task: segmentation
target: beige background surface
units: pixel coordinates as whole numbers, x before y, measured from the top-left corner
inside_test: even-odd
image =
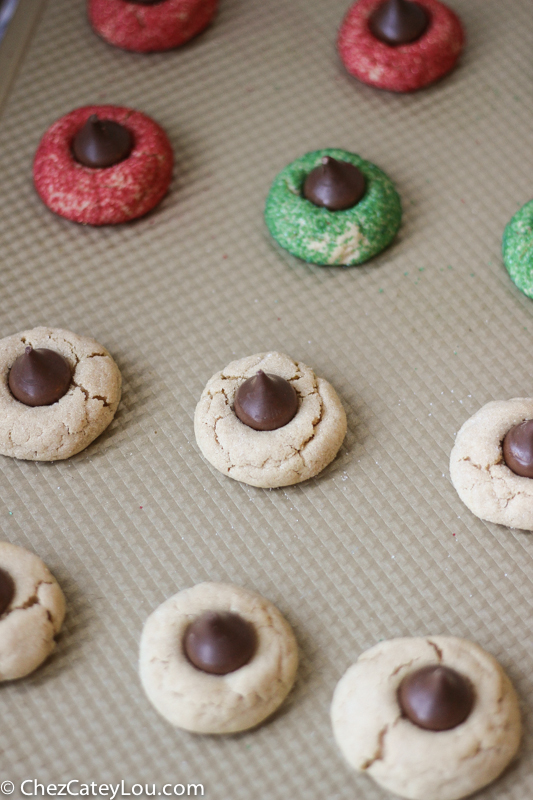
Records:
[[[176,52],[145,56],[118,51],[97,38],[86,23],[83,0],[49,0],[25,56],[0,120],[0,336],[45,323],[93,336],[110,350],[124,374],[124,398],[111,428],[85,452],[67,462],[48,465],[0,459],[0,522],[5,539],[33,550],[45,560],[67,593],[68,613],[56,656],[31,678],[0,689],[0,777],[50,781],[202,782],[210,800],[322,800],[379,800],[387,794],[345,766],[334,744],[327,713],[334,686],[350,663],[381,638],[432,633],[471,637],[498,658],[513,680],[523,703],[525,730],[521,759],[495,785],[478,795],[485,800],[522,800],[533,792],[532,739],[532,536],[480,522],[464,508],[449,481],[447,465],[456,430],[487,400],[532,394],[532,304],[511,283],[499,257],[502,228],[517,208],[533,196],[533,29],[529,0],[450,0],[467,27],[468,44],[458,70],[438,85],[413,96],[393,96],[362,86],[344,72],[334,48],[335,33],[348,3],[342,0],[221,0],[220,14],[206,34]],[[137,675],[138,643],[143,620],[160,602],[179,589],[210,579],[237,583],[262,593],[280,607],[296,630],[303,660],[295,690],[277,718],[255,732],[224,739],[196,737],[170,728],[144,698]],[[338,458],[319,478],[294,488],[266,492],[227,480],[204,462],[193,439],[193,409],[208,378],[232,359],[268,349],[282,350],[307,363],[336,387],[348,412],[349,434]],[[51,122],[74,107],[99,101],[136,106],[165,126],[175,149],[176,167],[171,193],[153,214],[131,225],[88,230],[51,215],[32,188],[31,163],[39,138]],[[261,219],[266,192],[277,170],[308,149],[343,146],[380,165],[395,181],[406,211],[397,243],[367,266],[349,269],[310,267],[278,249]]]

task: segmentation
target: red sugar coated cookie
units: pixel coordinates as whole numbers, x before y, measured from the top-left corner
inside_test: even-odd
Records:
[[[347,70],[362,82],[383,89],[399,92],[406,92],[419,89],[437,80],[449,72],[456,64],[464,43],[464,33],[460,20],[452,10],[437,0],[415,0],[430,13],[430,22],[426,32],[417,40],[406,45],[390,46],[380,41],[371,33],[368,24],[369,17],[384,0],[359,0],[347,12],[340,29],[338,39],[338,50]]]
[[[129,108],[106,105],[78,108],[56,121],[45,133],[36,152],[33,169],[35,187],[42,200],[55,213],[75,222],[92,225],[118,224],[143,216],[156,206],[167,192],[172,175],[173,153],[166,133],[148,116]],[[71,147],[72,139],[92,114],[122,124],[132,133],[134,142],[132,151],[126,159],[112,166],[99,169],[84,166],[73,158]]]
[[[125,0],[88,0],[88,11],[89,19],[95,31],[109,43],[123,49],[144,53],[167,50],[181,45],[198,34],[209,24],[217,8],[218,0],[164,0],[154,5],[145,5]]]

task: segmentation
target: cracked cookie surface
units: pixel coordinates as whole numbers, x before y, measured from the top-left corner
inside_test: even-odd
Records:
[[[376,166],[357,155],[341,149],[329,148],[308,153],[292,162],[279,173],[274,180],[267,199],[265,211],[265,221],[273,237],[286,250],[307,262],[323,265],[354,265],[363,263],[379,253],[391,243],[400,227],[402,212],[400,198],[392,182],[385,173]],[[365,176],[366,188],[362,199],[351,208],[339,211],[333,211],[316,205],[303,196],[303,184],[308,174],[319,165],[325,156],[349,163],[357,167]]]
[[[205,387],[195,412],[194,426],[197,442],[204,456],[217,469],[232,478],[257,487],[272,488],[298,483],[315,476],[334,459],[345,437],[347,426],[345,411],[333,387],[326,381],[316,376],[311,368],[277,351],[253,355],[231,363],[222,371],[214,375]],[[256,431],[240,421],[233,410],[234,396],[239,386],[247,379],[255,375],[259,370],[281,376],[293,385],[299,397],[299,407],[295,417],[286,425],[274,431]]]
[[[382,642],[364,653],[345,674],[336,687],[331,712],[334,735],[345,758],[356,770],[366,772],[388,790],[409,800],[458,800],[471,794],[494,780],[513,758],[519,746],[521,727],[518,700],[512,684],[496,660],[474,642],[453,637],[438,636],[423,638],[401,638]],[[449,730],[437,732],[421,729],[403,716],[397,699],[399,685],[408,673],[432,664],[441,664],[455,670],[468,678],[474,687],[475,697],[473,710],[463,723]]]
[[[475,515],[484,520],[523,530],[533,531],[533,479],[519,476],[508,468],[503,458],[502,443],[507,432],[516,425],[533,417],[533,398],[515,398],[510,400],[489,402],[464,423],[458,433],[450,458],[450,474],[452,482],[462,501]]]
[[[107,428],[115,414],[121,397],[121,376],[116,364],[106,349],[92,338],[79,336],[67,330],[39,327],[0,339],[0,454],[25,460],[52,461],[65,459],[84,449]],[[31,407],[16,400],[9,388],[8,381],[10,368],[29,344],[34,348],[48,348],[62,354],[72,369],[71,387],[62,398],[52,405]]]
[[[140,676],[146,694],[159,713],[175,726],[197,733],[226,734],[248,729],[262,722],[283,702],[294,682],[298,661],[297,644],[290,625],[272,603],[256,593],[228,584],[206,582],[177,593],[162,604],[148,618],[143,629],[140,646]],[[231,612],[239,615],[254,626],[257,636],[257,647],[252,659],[242,667],[225,675],[208,674],[194,667],[185,655],[182,642],[188,624],[206,611]]]
[[[54,637],[59,633],[65,614],[65,602],[63,594],[56,580],[42,560],[31,552],[6,542],[0,542],[0,568],[6,571],[14,581],[15,593],[9,605],[0,618],[0,681],[12,680],[23,677],[36,669],[55,648]]]

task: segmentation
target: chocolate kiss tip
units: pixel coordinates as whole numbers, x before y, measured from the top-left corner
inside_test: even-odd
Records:
[[[115,165],[129,156],[133,146],[133,138],[131,132],[123,125],[112,120],[98,118],[97,114],[91,114],[81,129],[77,132],[72,141],[71,147],[74,158],[84,166],[97,169]]]
[[[223,675],[235,671],[249,662],[256,650],[257,640],[255,629],[250,623],[239,615],[231,612],[221,612],[207,611],[191,623],[186,630],[183,641],[183,645],[186,656],[195,667],[210,674]]]
[[[364,196],[366,189],[366,180],[364,174],[353,164],[325,155],[321,157],[321,164],[310,172],[305,179],[303,187],[303,196],[315,205],[320,207],[324,207],[331,211],[340,211],[354,207]]]
[[[44,406],[51,405],[56,402],[68,392],[72,376],[70,365],[60,353],[44,348],[34,349],[30,346],[26,346],[24,354],[17,358],[9,371],[8,384],[12,394],[20,402],[29,406]]]
[[[533,420],[526,420],[510,429],[504,438],[502,447],[504,460],[507,467],[514,473],[519,476],[531,479],[533,476]]]
[[[13,579],[9,572],[2,568],[0,568],[0,615],[4,614],[4,613],[9,606],[15,594],[16,587]]]
[[[260,369],[253,377],[246,380],[237,390],[234,401],[234,408],[236,416],[246,425],[256,430],[264,431],[275,430],[289,423],[298,410],[298,397],[295,389],[290,383],[280,376],[266,373]]]
[[[386,44],[393,46],[412,43],[420,38],[425,32],[429,23],[429,14],[425,8],[412,0],[387,0],[378,6],[369,18],[369,24],[370,30],[375,37]]]
[[[469,680],[451,668],[440,665],[428,665],[406,676],[399,686],[398,697],[402,712],[414,724],[426,730],[437,731],[449,730],[461,724],[470,714],[474,701],[474,692]]]

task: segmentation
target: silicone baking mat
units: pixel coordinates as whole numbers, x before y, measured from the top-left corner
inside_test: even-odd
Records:
[[[221,0],[218,18],[202,36],[175,52],[142,56],[111,48],[89,29],[82,0],[52,0],[45,6],[5,104],[0,124],[0,271],[2,336],[44,323],[93,336],[112,352],[124,376],[124,396],[114,423],[90,448],[66,462],[49,464],[0,459],[2,536],[41,555],[67,593],[68,613],[56,654],[30,678],[1,687],[0,776],[19,785],[22,780],[156,784],[201,783],[209,800],[377,799],[389,796],[367,778],[352,774],[336,749],[329,722],[329,705],[336,682],[362,651],[387,637],[444,633],[471,638],[498,657],[519,691],[526,726],[519,760],[479,798],[522,800],[533,792],[531,717],[533,705],[531,618],[533,599],[533,537],[478,520],[462,505],[449,480],[448,461],[455,432],[486,401],[533,394],[532,303],[511,284],[499,254],[504,224],[533,194],[533,30],[529,0],[449,0],[465,24],[469,41],[457,71],[435,86],[410,96],[396,96],[363,86],[344,72],[333,43],[347,0]],[[136,672],[142,622],[167,596],[203,580],[230,581],[257,591],[276,603],[295,629],[302,657],[296,687],[277,716],[256,731],[225,738],[193,736],[173,728],[157,715],[142,692]],[[197,451],[192,422],[195,405],[208,378],[235,358],[274,348],[307,363],[336,387],[348,413],[349,433],[337,460],[317,478],[297,487],[268,491],[241,485],[213,470]],[[73,107],[98,102],[131,105],[153,116],[169,132],[177,163],[171,191],[157,210],[137,223],[93,230],[57,218],[44,207],[32,188],[31,160],[44,129]],[[376,163],[395,181],[404,205],[404,223],[394,245],[363,268],[312,267],[289,256],[270,239],[262,217],[268,187],[278,170],[305,151],[327,146],[344,147]],[[23,0],[13,24],[24,14],[36,14],[37,0]]]

